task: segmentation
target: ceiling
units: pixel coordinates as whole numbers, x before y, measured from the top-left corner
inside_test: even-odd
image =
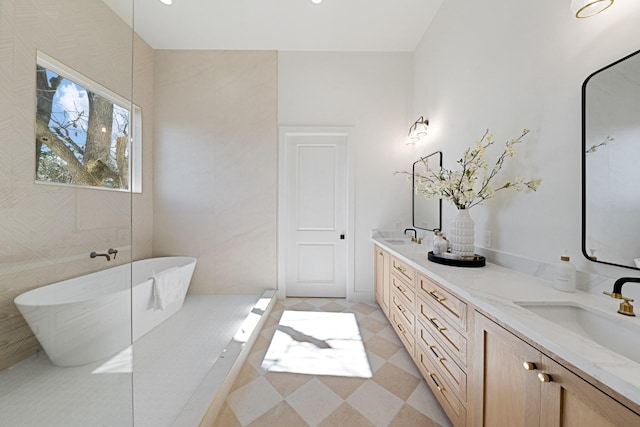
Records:
[[[413,51],[444,0],[324,0],[319,5],[307,0],[174,0],[171,6],[164,5],[158,0],[134,0],[134,29],[153,49],[193,49],[311,51]],[[132,0],[102,0],[130,24]]]

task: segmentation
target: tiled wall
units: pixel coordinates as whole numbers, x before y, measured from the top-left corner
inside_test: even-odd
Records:
[[[0,146],[2,152],[0,168],[0,370],[36,352],[38,344],[13,303],[15,297],[29,289],[129,261],[131,257],[142,258],[151,255],[152,198],[151,175],[152,139],[145,139],[143,165],[144,173],[143,194],[134,196],[134,217],[132,222],[132,197],[130,193],[34,184],[35,152],[34,129],[36,49],[43,52],[128,99],[132,99],[132,30],[100,0],[3,0],[0,5]],[[151,136],[152,116],[152,68],[148,69],[150,48],[136,39],[136,74],[142,73],[141,83],[135,87],[135,102],[143,108],[146,136]],[[104,258],[90,259],[88,255],[92,250],[101,251],[111,247],[121,249],[117,259],[107,264]],[[132,238],[132,224],[136,229]]]
[[[155,138],[154,179],[155,187],[154,210],[154,255],[184,255],[199,258],[190,289],[192,293],[219,294],[259,294],[276,286],[277,155],[278,147],[277,94],[277,53],[267,51],[161,51],[156,51],[155,74]]]

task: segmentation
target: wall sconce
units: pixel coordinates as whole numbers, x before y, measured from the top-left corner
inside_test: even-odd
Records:
[[[429,121],[420,116],[414,123],[411,127],[410,127],[406,144],[414,144],[418,142],[423,138],[426,137],[428,129]]]
[[[614,0],[572,0],[570,6],[572,13],[578,18],[585,18],[593,16],[603,11],[609,7],[614,3]]]

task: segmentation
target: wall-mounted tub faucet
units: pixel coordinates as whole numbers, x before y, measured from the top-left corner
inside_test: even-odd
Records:
[[[109,248],[108,250],[108,254],[112,254],[113,255],[113,259],[115,260],[118,252],[118,250],[113,248]]]
[[[602,292],[605,294],[617,299],[622,299],[623,301],[620,306],[618,313],[629,316],[635,316],[633,304],[629,304],[635,300],[626,297],[622,295],[622,288],[623,284],[629,282],[633,282],[640,283],[640,278],[632,277],[624,277],[619,279],[614,283],[613,292]]]
[[[110,255],[106,254],[96,253],[95,251],[90,253],[90,258],[95,258],[99,256],[103,256],[106,257],[107,261],[110,261],[111,259]]]

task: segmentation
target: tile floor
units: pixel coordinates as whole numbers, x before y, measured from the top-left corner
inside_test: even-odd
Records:
[[[450,426],[449,421],[382,312],[377,305],[362,303],[349,303],[342,299],[324,299],[320,298],[290,299],[278,302],[266,322],[260,335],[232,387],[231,391],[218,416],[215,427],[257,427],[261,426],[306,427],[348,426],[353,427],[376,426],[419,427]],[[373,376],[369,379],[346,377],[295,374],[263,371],[261,365],[284,309],[307,311],[344,312],[355,313]]]

